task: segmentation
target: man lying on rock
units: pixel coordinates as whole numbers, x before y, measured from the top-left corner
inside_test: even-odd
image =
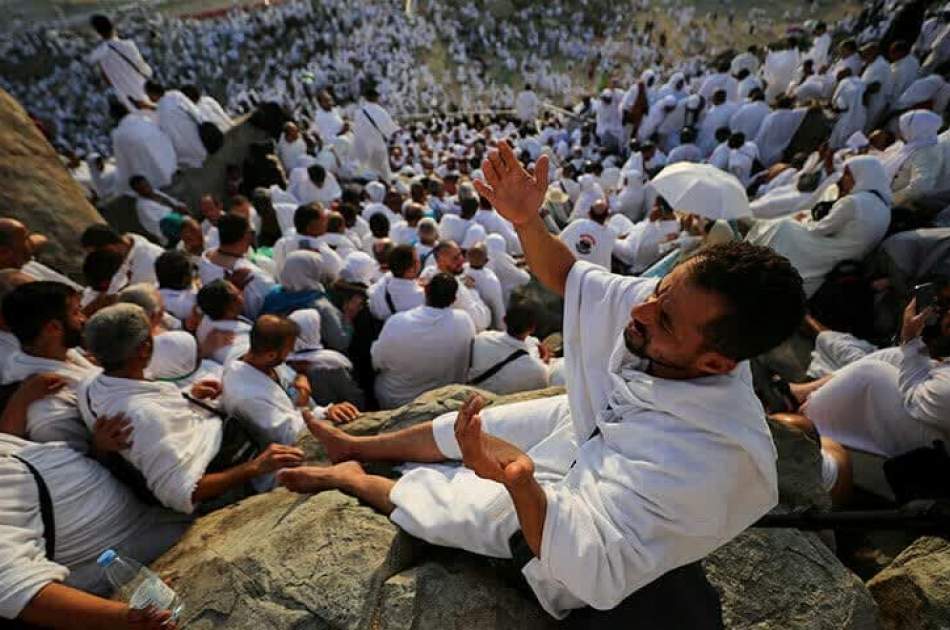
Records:
[[[278,483],[301,493],[339,488],[383,512],[410,534],[435,544],[457,547],[494,558],[512,558],[542,607],[554,617],[563,618],[574,609],[591,607],[577,616],[603,627],[605,622],[638,622],[638,627],[721,628],[718,600],[697,562],[747,528],[777,503],[776,453],[746,360],[776,346],[797,328],[805,313],[802,279],[786,260],[767,249],[737,242],[716,246],[676,268],[663,280],[618,276],[576,259],[546,228],[538,213],[547,187],[548,159],[540,157],[533,177],[520,166],[510,148],[503,143],[483,165],[487,183],[478,185],[479,192],[516,227],[529,264],[546,286],[565,296],[564,332],[568,395],[484,410],[479,398],[470,399],[457,414],[386,435],[354,438],[322,422],[308,425],[336,465],[281,470]],[[397,481],[365,473],[357,461],[418,461],[433,465],[417,467]],[[434,465],[449,460],[462,460],[465,468]]]

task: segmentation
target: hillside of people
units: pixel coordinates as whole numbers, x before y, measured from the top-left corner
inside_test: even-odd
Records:
[[[288,0],[179,15],[136,8],[66,22],[27,24],[0,37],[0,616],[21,628],[607,628],[939,628],[950,623],[950,463],[944,444],[950,433],[950,5],[918,0],[772,6],[631,2],[632,18],[600,2],[401,3]]]

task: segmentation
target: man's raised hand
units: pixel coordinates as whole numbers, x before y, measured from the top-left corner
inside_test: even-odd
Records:
[[[484,405],[484,401],[479,395],[472,395],[460,409],[455,425],[455,433],[463,458],[463,463],[480,477],[498,482],[509,487],[519,485],[533,478],[534,466],[532,460],[515,446],[501,439],[485,434],[482,430],[480,412]]]
[[[543,155],[536,161],[534,176],[521,166],[512,149],[506,141],[501,141],[496,150],[491,151],[481,167],[486,181],[473,180],[478,193],[486,198],[499,213],[516,226],[522,225],[538,216],[548,188],[548,173],[549,161],[547,155]]]

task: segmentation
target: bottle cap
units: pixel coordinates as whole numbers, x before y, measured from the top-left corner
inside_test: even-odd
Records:
[[[104,568],[110,565],[118,556],[116,552],[111,549],[109,549],[101,553],[97,560],[97,563],[99,566]]]

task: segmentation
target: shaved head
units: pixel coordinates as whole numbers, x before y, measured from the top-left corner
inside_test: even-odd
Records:
[[[478,243],[469,248],[466,253],[467,259],[472,268],[482,269],[488,261],[488,255],[486,247],[483,243]]]
[[[32,245],[29,238],[29,231],[25,225],[16,219],[8,218],[0,218],[0,269],[18,269],[28,262],[32,257]]]

